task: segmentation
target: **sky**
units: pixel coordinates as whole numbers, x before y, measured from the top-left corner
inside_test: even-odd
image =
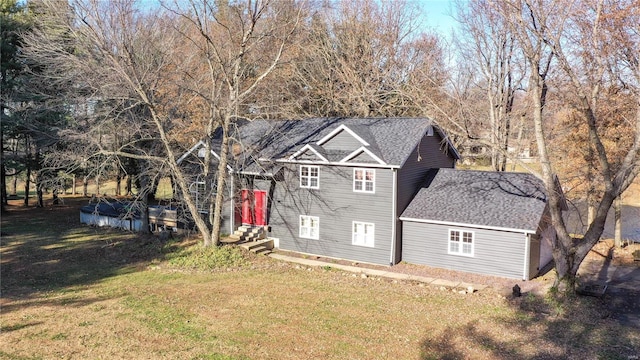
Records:
[[[412,0],[420,7],[421,7],[425,15],[424,23],[427,28],[431,28],[445,36],[449,36],[452,29],[455,29],[455,22],[451,15],[454,11],[454,4],[452,0]],[[143,8],[150,8],[158,6],[158,0],[138,0]],[[386,1],[396,1],[394,0],[383,0]],[[350,0],[342,0],[346,2]]]
[[[443,35],[448,37],[456,27],[456,23],[452,16],[455,10],[455,7],[453,1],[447,0],[415,0],[418,5],[422,8],[425,15],[424,23],[427,28],[431,28]]]

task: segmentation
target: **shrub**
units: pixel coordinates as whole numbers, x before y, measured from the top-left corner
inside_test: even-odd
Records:
[[[212,270],[220,268],[239,267],[247,265],[248,263],[240,249],[229,246],[212,246],[206,247],[200,244],[196,244],[186,247],[178,248],[177,250],[166,255],[169,264],[176,267],[186,268],[200,270]]]

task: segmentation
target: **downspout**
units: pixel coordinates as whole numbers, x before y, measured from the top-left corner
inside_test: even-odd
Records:
[[[393,266],[395,262],[396,254],[397,228],[396,230],[397,214],[397,169],[392,169],[392,208],[391,237],[392,235],[391,241],[390,262],[390,266]]]
[[[235,230],[235,199],[234,195],[235,185],[235,179],[234,172],[231,172],[230,189],[230,219],[229,223],[230,225],[229,234],[233,234]]]
[[[525,241],[524,262],[524,267],[523,280],[529,280],[530,257],[529,253],[530,245],[530,234],[525,234]]]

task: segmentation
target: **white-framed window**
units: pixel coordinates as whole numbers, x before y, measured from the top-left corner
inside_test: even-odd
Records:
[[[451,254],[469,256],[471,257],[474,256],[474,232],[470,231],[461,230],[457,230],[449,229],[448,253]]]
[[[215,195],[215,183],[209,184],[203,180],[205,180],[203,175],[198,175],[197,180],[191,183],[189,189],[192,196],[197,206],[198,212],[203,213],[209,213],[209,208],[210,202]]]
[[[300,215],[299,226],[299,237],[304,238],[315,239],[315,240],[319,239],[319,217],[312,216]]]
[[[375,169],[367,169],[355,168],[353,175],[353,192],[360,192],[375,193]]]
[[[300,168],[300,187],[303,188],[319,189],[319,166],[301,165]]]
[[[375,226],[373,223],[369,223],[353,221],[352,226],[352,233],[353,231],[352,240],[352,244],[354,245],[370,247],[374,247],[375,230]]]

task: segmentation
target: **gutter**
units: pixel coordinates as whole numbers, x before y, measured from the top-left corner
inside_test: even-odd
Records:
[[[467,223],[462,223],[446,221],[432,220],[421,219],[406,217],[400,217],[400,221],[411,221],[415,222],[442,225],[456,226],[463,227],[483,229],[501,231],[515,232],[527,234],[534,234],[537,232],[533,230],[512,228],[507,228],[492,226],[482,225]]]
[[[529,257],[530,241],[530,236],[529,234],[525,234],[525,241],[524,262],[524,267],[523,280],[529,280],[529,275],[530,261]]]
[[[392,219],[391,226],[392,224],[391,233],[391,237],[392,235],[391,241],[390,262],[390,266],[393,266],[395,261],[396,253],[397,229],[396,222],[397,224],[397,170],[392,168],[392,187],[393,191],[392,198]]]
[[[235,229],[235,212],[234,214],[235,206],[235,195],[234,197],[235,189],[235,183],[234,176],[230,176],[230,198],[231,202],[230,211],[230,219],[229,223],[230,225],[229,234],[233,234]]]
[[[322,165],[342,166],[347,167],[371,168],[390,169],[398,169],[401,167],[397,165],[387,165],[367,163],[352,163],[330,162],[321,162],[306,160],[290,160],[281,159],[274,161],[277,163],[299,164]]]

